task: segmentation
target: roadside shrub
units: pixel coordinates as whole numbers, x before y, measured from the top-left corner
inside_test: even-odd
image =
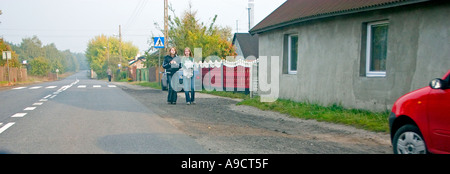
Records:
[[[50,68],[49,61],[46,59],[42,57],[36,57],[38,58],[34,58],[30,63],[31,71],[29,72],[33,75],[41,76],[45,76],[50,72]]]

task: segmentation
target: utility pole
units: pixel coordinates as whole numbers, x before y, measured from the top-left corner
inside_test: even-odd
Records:
[[[120,64],[122,64],[122,40],[121,29],[121,25],[119,25],[119,52]]]
[[[110,55],[109,51],[110,53],[109,48],[110,50],[109,37],[107,40],[107,61],[108,69],[110,67],[110,63],[109,58],[110,60]]]
[[[168,39],[168,0],[164,0],[164,45],[165,49],[169,48],[167,47]]]

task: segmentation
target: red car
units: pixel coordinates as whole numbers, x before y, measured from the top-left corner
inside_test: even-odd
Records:
[[[389,119],[389,123],[391,135],[391,140],[393,147],[394,154],[412,154],[435,153],[441,153],[450,154],[450,69],[441,79],[435,79],[430,82],[429,86],[413,91],[401,97],[394,103]]]

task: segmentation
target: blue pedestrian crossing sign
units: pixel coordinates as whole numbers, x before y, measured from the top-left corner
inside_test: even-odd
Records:
[[[154,48],[164,48],[164,37],[154,37]]]

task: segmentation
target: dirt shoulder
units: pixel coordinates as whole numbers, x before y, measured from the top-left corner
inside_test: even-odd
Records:
[[[179,92],[177,105],[171,105],[167,104],[167,92],[151,88],[132,85],[125,83],[115,83],[121,88],[150,109],[193,138],[212,153],[230,153],[234,154],[238,153],[253,154],[285,154],[374,154],[372,153],[381,154],[392,153],[389,135],[384,133],[377,133],[355,128],[348,126],[295,118],[275,112],[269,111],[263,111],[250,106],[236,105],[240,100],[199,93],[196,93],[196,105],[186,105],[185,100],[184,93]]]

